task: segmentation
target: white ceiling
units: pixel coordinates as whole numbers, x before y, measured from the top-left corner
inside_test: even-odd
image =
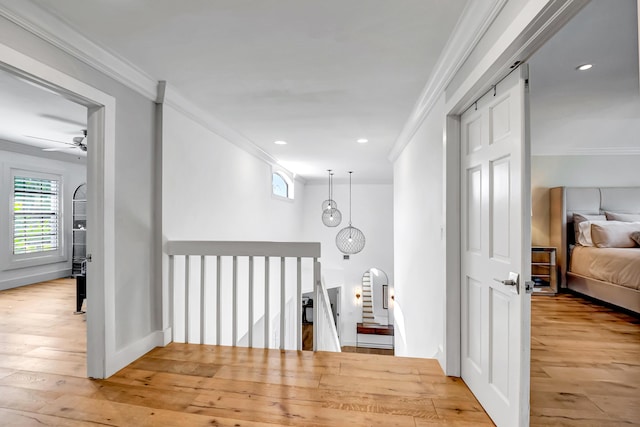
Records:
[[[569,22],[530,59],[531,91],[531,134],[533,154],[640,154],[640,95],[638,69],[638,17],[636,0],[618,0],[614,1],[592,1]],[[586,63],[593,64],[593,68],[587,71],[577,71],[576,67]]]
[[[466,0],[404,0],[398,3],[385,0],[215,0],[191,0],[187,1],[159,0],[115,1],[29,0],[61,18],[85,36],[149,74],[154,80],[166,80],[193,103],[232,126],[291,170],[308,179],[325,181],[327,167],[338,171],[337,180],[353,169],[355,182],[391,182],[392,168],[386,156],[401,130],[465,4]],[[533,154],[584,153],[607,145],[622,151],[638,146],[637,139],[627,136],[640,134],[640,92],[638,88],[638,61],[636,0],[593,1],[530,59]],[[60,146],[24,136],[29,135],[68,142],[85,127],[86,109],[54,94],[36,88],[8,75],[0,75],[0,113],[3,117],[0,138],[42,147]],[[575,72],[575,67],[586,62],[595,64],[593,69],[584,73]],[[274,140],[287,140],[287,146],[273,145]],[[368,144],[357,144],[358,137],[370,139]],[[591,137],[577,137],[576,127]]]
[[[308,179],[324,179],[328,167],[346,177],[346,170],[354,170],[357,181],[392,181],[392,169],[387,156],[408,117],[464,7],[466,0],[304,0],[152,0],[122,1],[32,0],[36,4],[57,15],[86,37],[146,72],[155,80],[165,80],[185,97],[243,134],[289,169]],[[286,140],[288,145],[276,146],[274,140]],[[369,144],[357,144],[358,138],[368,138]]]
[[[73,144],[73,137],[82,136],[82,130],[87,128],[87,110],[85,106],[79,105],[41,87],[21,79],[7,72],[0,70],[0,115],[2,119],[0,123],[0,140],[30,145],[40,148],[62,148],[69,147],[62,152],[71,155],[85,157],[86,153],[68,144]]]

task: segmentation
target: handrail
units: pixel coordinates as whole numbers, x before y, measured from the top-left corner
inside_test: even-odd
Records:
[[[324,282],[320,280],[317,287],[316,297],[317,315],[314,319],[314,324],[318,324],[314,331],[314,339],[318,335],[316,340],[315,347],[315,351],[324,351],[341,352],[341,346],[336,327],[327,290]]]
[[[254,330],[260,322],[264,322],[263,347],[268,348],[271,341],[271,331],[275,342],[278,329],[271,330],[271,316],[279,316],[279,333],[280,349],[285,349],[285,338],[292,339],[286,332],[285,317],[288,309],[291,317],[295,301],[296,326],[293,333],[298,351],[302,349],[302,267],[303,259],[313,260],[313,278],[319,277],[321,243],[306,242],[224,241],[168,241],[164,249],[169,257],[169,294],[171,299],[169,316],[172,327],[172,339],[176,339],[176,319],[184,324],[184,342],[205,343],[205,338],[215,318],[215,344],[221,345],[223,319],[221,313],[230,305],[231,321],[231,345],[236,346],[239,341],[239,309],[246,311],[248,347],[253,347],[255,343]],[[254,319],[256,288],[255,283],[264,277],[264,293],[261,289],[257,295],[264,298],[264,313],[260,319]],[[295,298],[291,289],[287,294],[288,284],[286,278],[294,266],[286,262],[287,258],[295,260],[296,279]],[[280,269],[279,286],[272,286],[271,273],[279,257]],[[231,289],[232,299],[230,304],[222,305],[223,289]],[[280,300],[279,308],[272,309],[271,294],[279,291]],[[223,259],[232,260],[230,274],[222,274],[227,265]],[[263,273],[257,270],[256,259],[264,259]],[[248,269],[242,269],[238,260],[248,258]],[[176,267],[181,268],[184,261],[184,276],[176,273]],[[239,294],[241,289],[247,291],[247,303]],[[246,287],[240,288],[239,274],[246,273],[242,282]],[[180,300],[184,297],[184,304],[176,305],[176,297]],[[199,329],[199,337],[192,333],[194,329]],[[215,259],[214,265],[208,262],[209,257]],[[199,328],[195,323],[199,315]],[[215,294],[215,305],[211,300]],[[173,317],[177,309],[178,318]],[[316,292],[317,281],[313,285]],[[197,285],[199,275],[199,290]]]
[[[193,255],[216,256],[253,256],[319,258],[321,255],[321,248],[320,243],[314,242],[280,242],[258,241],[208,241],[189,240],[185,241],[169,241],[166,245],[166,251],[168,255]]]

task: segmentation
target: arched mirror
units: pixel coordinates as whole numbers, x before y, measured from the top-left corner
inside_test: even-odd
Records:
[[[385,272],[377,268],[370,268],[362,275],[362,323],[365,324],[389,325],[389,315],[388,311],[389,303],[389,287],[388,278]]]

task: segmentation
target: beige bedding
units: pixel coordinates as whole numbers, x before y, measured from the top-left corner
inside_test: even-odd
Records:
[[[640,290],[640,248],[599,248],[595,247],[575,246],[571,253],[569,272],[606,282],[612,283],[636,290]]]

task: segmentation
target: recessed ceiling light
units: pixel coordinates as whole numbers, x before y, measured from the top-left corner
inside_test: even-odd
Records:
[[[578,66],[576,69],[580,71],[585,71],[591,69],[593,65],[591,64],[585,64]]]
[[[278,140],[273,142],[275,143],[273,144],[280,145],[287,145],[287,142],[286,141]]]
[[[368,139],[362,138],[360,139],[358,139],[357,142],[363,144],[368,142]]]

